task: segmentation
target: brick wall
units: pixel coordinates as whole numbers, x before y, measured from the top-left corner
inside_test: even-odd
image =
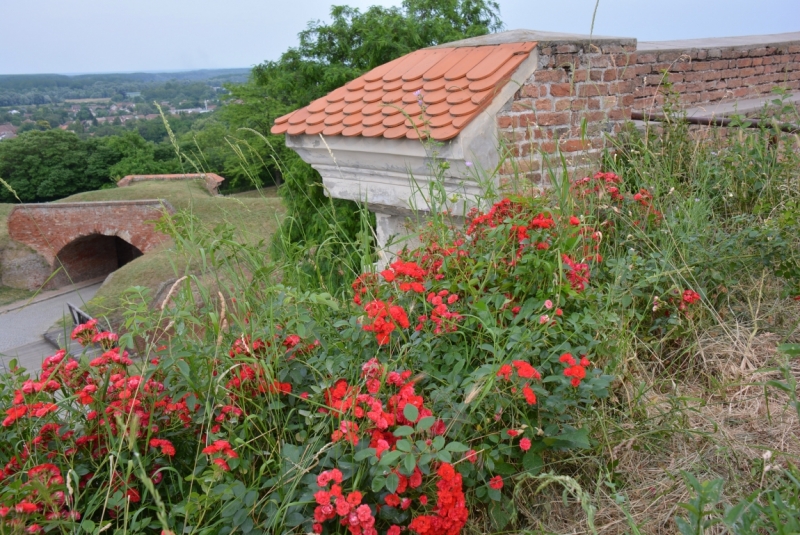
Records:
[[[704,41],[708,42],[707,46],[681,47],[678,41],[674,49],[664,48],[668,44],[650,43],[641,43],[636,56],[633,109],[658,111],[664,100],[664,95],[659,91],[667,81],[678,95],[680,104],[686,107],[693,107],[712,103],[757,97],[767,94],[775,87],[779,86],[794,90],[800,89],[800,42],[792,41],[781,43],[757,43],[734,46],[724,46],[725,40],[695,40],[699,46]]]
[[[536,71],[497,116],[497,124],[501,141],[510,156],[500,170],[501,177],[508,178],[517,173],[537,184],[547,173],[547,166],[560,166],[559,152],[564,155],[570,168],[574,169],[593,165],[608,144],[606,133],[616,133],[623,121],[630,118],[630,109],[633,102],[633,88],[636,41],[632,39],[605,39],[591,43],[587,40],[568,42],[538,43],[539,62]]]
[[[572,39],[565,37],[553,42],[540,41],[537,50],[539,61],[536,71],[497,115],[498,137],[509,155],[500,170],[501,182],[508,183],[513,176],[524,178],[536,185],[541,184],[549,169],[559,172],[563,155],[570,174],[580,174],[597,169],[602,151],[610,146],[609,134],[617,133],[634,110],[660,112],[665,97],[658,92],[666,79],[678,94],[679,104],[686,108],[718,103],[731,103],[768,95],[773,88],[779,86],[797,92],[800,88],[800,33],[779,35],[646,43],[637,43],[636,39],[598,38],[592,41],[579,37]]]
[[[173,213],[174,209],[166,201],[154,200],[128,201],[36,204],[15,206],[8,219],[9,237],[18,245],[17,249],[35,252],[43,261],[38,262],[51,268],[42,274],[40,269],[32,270],[29,277],[20,277],[19,269],[13,269],[17,264],[28,265],[38,264],[24,254],[6,255],[8,265],[3,268],[3,284],[31,289],[40,287],[48,275],[63,264],[70,276],[59,274],[48,284],[48,288],[58,287],[73,281],[84,280],[109,273],[139,252],[147,253],[169,238],[154,229],[154,223],[166,211]],[[135,250],[120,244],[118,240],[131,245]]]

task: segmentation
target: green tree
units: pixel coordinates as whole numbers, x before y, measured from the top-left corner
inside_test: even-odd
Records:
[[[0,177],[4,178],[16,192],[20,199],[25,202],[53,199],[69,195],[81,191],[96,189],[102,184],[91,182],[84,173],[88,156],[85,145],[75,133],[55,129],[44,131],[28,131],[16,138],[0,143]],[[13,195],[4,188],[0,190],[0,200],[7,202],[15,202]]]

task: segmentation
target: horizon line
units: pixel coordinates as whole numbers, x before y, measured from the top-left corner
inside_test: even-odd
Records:
[[[211,67],[207,68],[187,69],[132,70],[118,71],[99,71],[71,72],[67,73],[63,72],[39,72],[17,73],[0,73],[0,76],[25,76],[48,75],[73,76],[98,75],[117,74],[173,74],[193,72],[223,70],[252,70],[252,67]]]

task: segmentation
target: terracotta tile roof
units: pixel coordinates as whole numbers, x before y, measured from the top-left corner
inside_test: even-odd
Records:
[[[382,137],[391,139],[402,138],[417,139],[429,133],[433,139],[444,141],[454,137],[491,102],[493,97],[509,80],[519,65],[527,59],[536,42],[521,42],[496,45],[422,49],[377,67],[307,106],[277,119],[271,130],[272,134],[306,135]]]

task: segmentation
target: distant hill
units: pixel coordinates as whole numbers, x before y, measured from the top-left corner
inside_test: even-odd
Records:
[[[222,83],[242,83],[246,81],[250,73],[250,69],[246,68],[236,69],[211,69],[177,72],[133,73],[84,74],[80,75],[44,74],[0,75],[0,90],[17,91],[44,90],[57,88],[72,89],[83,89],[99,83],[104,84],[145,83],[160,83],[170,81],[185,81],[189,82],[204,81],[212,81]]]
[[[245,68],[236,69],[212,69],[176,72],[120,73],[68,75],[58,74],[8,75],[0,75],[0,107],[51,104],[69,100],[84,99],[121,98],[129,97],[131,93],[145,93],[159,86],[186,86],[199,84],[207,88],[221,86],[227,83],[237,84],[246,82],[251,71]]]

